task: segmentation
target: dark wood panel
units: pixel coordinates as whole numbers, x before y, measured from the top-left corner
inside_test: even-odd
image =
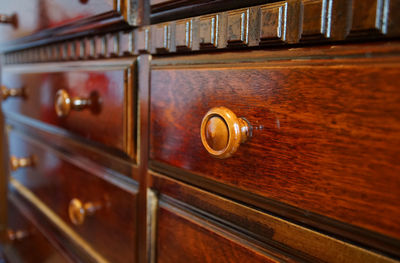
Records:
[[[217,229],[198,218],[192,218],[186,215],[177,213],[177,211],[170,207],[160,206],[158,211],[157,246],[157,262],[161,263],[174,262],[172,263],[185,262],[203,263],[206,262],[214,263],[227,262],[249,262],[250,257],[252,262],[280,262],[280,259],[265,254],[253,245],[232,236],[228,235],[221,230]],[[284,257],[287,261],[291,261]]]
[[[295,255],[299,258],[310,262],[314,262],[320,260],[323,262],[371,262],[386,261],[390,263],[391,259],[359,247],[354,246],[342,241],[284,220],[278,217],[243,205],[200,189],[156,173],[150,172],[149,175],[151,188],[158,193],[160,200],[175,205],[202,215],[206,217],[211,218],[222,225],[229,226],[246,235],[278,249],[288,254]]]
[[[329,60],[329,56],[313,60],[307,52],[293,50],[293,61],[272,62],[263,52],[247,53],[242,63],[234,60],[235,54],[227,54],[207,59],[211,64],[193,66],[177,64],[169,67],[154,67],[152,72],[151,103],[150,157],[154,160],[182,168],[203,177],[271,199],[396,238],[400,238],[400,226],[396,218],[400,216],[399,201],[400,182],[397,175],[400,171],[397,160],[400,156],[400,134],[399,97],[397,93],[399,66],[397,55],[372,58],[365,57]],[[203,117],[209,109],[217,106],[228,107],[239,116],[245,117],[253,126],[254,137],[240,146],[238,151],[230,158],[223,160],[213,159],[203,147],[200,138],[200,125]],[[290,56],[290,52],[283,51],[282,55]],[[214,64],[219,59],[227,62]],[[273,56],[279,56],[279,51],[275,51]],[[165,63],[174,64],[172,59]],[[340,51],[336,49],[336,55],[340,55]]]
[[[19,157],[35,156],[35,163],[34,167],[21,168],[11,174],[16,179],[33,193],[69,225],[75,231],[86,240],[102,255],[113,262],[134,262],[136,258],[136,224],[137,204],[136,189],[132,188],[129,192],[106,182],[97,176],[70,164],[45,148],[38,142],[27,140],[12,131],[9,136],[10,146],[10,154]],[[68,212],[70,201],[76,197],[84,203],[90,202],[101,207],[91,215],[87,215],[82,225],[75,225],[71,222]]]
[[[397,14],[400,3],[399,0],[388,1],[368,0],[352,0],[352,8],[353,12],[352,21],[351,33],[354,35],[363,35],[374,34],[379,35],[388,34],[392,34],[399,31],[393,26],[393,22],[398,21]]]
[[[9,114],[7,117],[6,126],[7,130],[17,130],[21,135],[30,137],[43,142],[51,141],[51,149],[57,150],[63,153],[68,160],[78,166],[89,169],[94,173],[103,174],[105,171],[113,175],[112,178],[116,178],[122,182],[134,182],[131,178],[138,182],[139,178],[137,169],[137,165],[133,164],[130,159],[127,158],[118,151],[113,151],[104,145],[94,144],[89,144],[83,139],[70,133],[66,133],[65,131],[22,116],[17,114]]]
[[[148,170],[149,142],[149,111],[150,94],[149,90],[150,80],[150,69],[151,55],[142,55],[138,57],[138,78],[141,80],[138,85],[138,120],[140,144],[139,143],[138,156],[139,160],[138,164],[139,180],[138,211],[140,211],[137,216],[138,226],[137,241],[138,239],[138,251],[141,251],[138,258],[138,262],[143,263],[153,262],[154,257],[147,252],[154,249],[152,244],[148,235],[148,227],[150,227],[148,220],[150,212],[147,205],[148,193],[148,179],[147,174]]]
[[[22,214],[32,222],[32,224],[39,229],[54,246],[73,262],[88,262],[88,263],[105,261],[105,259],[89,249],[88,248],[88,244],[83,241],[75,232],[73,238],[71,234],[71,229],[68,234],[65,233],[65,224],[52,212],[49,213],[50,209],[43,204],[36,196],[32,198],[32,194],[28,189],[21,190],[22,185],[18,183],[15,179],[10,178],[8,198],[17,206]],[[64,225],[63,226],[59,225],[61,221]]]
[[[10,15],[15,14],[17,22],[16,26],[6,25],[2,24],[0,28],[0,34],[2,35],[1,42],[6,42],[16,38],[20,38],[37,32],[44,29],[55,27],[75,22],[82,19],[108,12],[115,10],[113,4],[106,0],[94,1],[71,1],[66,4],[66,2],[61,0],[33,0],[29,1],[23,0],[17,0],[15,1],[2,3],[0,7],[0,13],[3,14]]]
[[[44,67],[40,66],[29,68],[27,73],[24,68],[4,68],[2,84],[11,89],[25,89],[24,97],[9,98],[2,102],[4,112],[18,113],[67,130],[88,140],[92,140],[120,150],[134,158],[136,152],[135,141],[136,128],[135,115],[136,110],[135,103],[136,95],[134,81],[134,71],[131,61],[117,61],[115,66],[111,63],[101,64],[97,62],[97,68],[75,64],[63,66],[56,65]],[[90,108],[79,111],[72,110],[65,118],[57,116],[55,109],[56,92],[62,89],[66,90],[70,97],[90,98],[93,102]]]
[[[2,247],[8,262],[23,262],[27,263],[32,262],[32,263],[43,262],[71,262],[71,260],[67,258],[57,250],[53,246],[39,230],[24,216],[20,213],[18,208],[10,201],[8,203],[8,220],[9,224],[7,229],[6,236],[7,241]]]
[[[129,25],[136,26],[148,23],[149,17],[149,2],[142,0],[133,0],[128,3],[121,0],[112,1],[104,0],[79,0],[66,2],[62,0],[18,0],[10,2],[4,2],[0,7],[0,13],[7,15],[15,15],[15,21],[14,25],[1,24],[0,33],[2,35],[1,42],[6,49],[14,49],[16,45],[20,46],[29,45],[35,42],[46,41],[47,37],[55,38],[59,38],[68,34],[78,35],[89,34],[102,30],[119,29],[127,28]]]

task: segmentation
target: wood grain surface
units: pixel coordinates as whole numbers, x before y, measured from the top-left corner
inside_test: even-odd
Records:
[[[172,209],[171,213],[177,211],[184,211],[195,214],[200,217],[199,221],[213,222],[234,230],[238,233],[258,241],[265,246],[277,249],[277,253],[296,256],[299,261],[314,262],[348,263],[361,262],[394,262],[396,261],[384,256],[343,241],[298,225],[259,210],[248,207],[230,200],[159,174],[151,172],[149,175],[151,188],[158,193],[159,199],[159,206],[163,209]],[[189,235],[181,239],[182,243],[198,241]],[[168,227],[161,224],[157,227],[161,229]],[[164,245],[160,243],[161,249],[164,249]],[[196,252],[196,255],[204,252]],[[179,209],[174,209],[174,207],[179,207]],[[176,212],[177,216],[180,212]]]
[[[190,58],[194,65],[190,66],[189,58],[182,58],[184,65],[177,61],[165,59],[152,70],[151,103],[150,158],[155,161],[178,167],[202,177],[270,199],[325,216],[356,226],[368,229],[395,238],[400,238],[399,210],[400,196],[399,164],[400,150],[400,97],[397,91],[400,67],[397,52],[380,57],[370,58],[371,54],[360,54],[356,57],[340,58],[340,49],[336,49],[335,56],[314,57],[305,50],[292,50],[292,60],[275,61],[280,51],[270,52],[274,57],[270,61],[267,53],[258,52],[243,54],[243,60],[235,59],[235,53],[211,57],[201,56],[198,64],[194,56]],[[205,150],[200,141],[200,123],[205,114],[211,107],[224,106],[235,112],[237,116],[246,118],[253,126],[253,138],[239,147],[238,152],[228,160],[213,159]],[[289,59],[291,51],[281,51]],[[230,191],[224,191],[224,195],[230,195]]]
[[[40,143],[33,140],[27,140],[12,131],[9,136],[10,154],[20,157],[34,155],[36,160],[34,167],[18,170],[12,173],[13,177],[32,192],[61,218],[75,231],[91,244],[101,255],[113,262],[134,262],[137,255],[136,250],[136,241],[137,189],[132,189],[128,192],[105,181],[97,176],[68,163],[59,156],[50,151]],[[78,198],[83,202],[99,203],[102,207],[90,216],[86,216],[85,221],[82,225],[75,226],[71,222],[68,215],[69,202],[74,198]]]
[[[279,259],[268,255],[260,251],[253,245],[245,242],[237,238],[231,237],[219,229],[214,229],[199,218],[193,218],[162,206],[158,211],[157,248],[157,262],[163,263],[170,262],[176,262],[213,263],[232,262],[234,263],[241,262],[245,263],[250,261],[255,263],[262,262],[269,263],[276,262],[280,262]],[[287,257],[281,256],[290,262]]]
[[[9,222],[7,230],[18,231],[22,231],[26,233],[26,237],[16,240],[7,240],[2,247],[2,248],[8,263],[18,262],[34,263],[41,262],[57,262],[62,263],[71,262],[69,258],[65,257],[62,253],[54,248],[54,247],[47,239],[26,217],[22,215],[18,208],[10,201],[8,203],[8,222]]]
[[[2,84],[9,88],[25,88],[25,96],[21,98],[10,98],[2,102],[3,112],[17,113],[65,129],[70,132],[79,135],[87,140],[92,140],[124,152],[131,157],[135,157],[136,150],[134,138],[136,133],[134,112],[136,108],[134,104],[136,95],[134,88],[134,74],[131,61],[117,61],[117,66],[96,62],[98,70],[76,63],[72,65],[72,69],[68,66],[57,65],[42,67],[29,68],[27,73],[23,68],[4,69]],[[71,98],[78,97],[91,99],[94,105],[89,108],[79,111],[72,110],[67,117],[58,117],[54,108],[56,94],[59,89],[65,89]]]

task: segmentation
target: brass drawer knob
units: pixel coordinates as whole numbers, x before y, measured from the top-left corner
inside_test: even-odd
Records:
[[[224,107],[215,107],[208,111],[202,120],[201,129],[201,139],[204,146],[209,153],[214,157],[222,159],[230,157],[231,155],[235,153],[241,143],[245,142],[251,135],[252,127],[244,118],[239,118],[230,110]]]
[[[71,99],[67,91],[63,89],[57,91],[56,95],[55,104],[55,110],[57,114],[57,116],[62,117],[67,117],[71,110],[73,110],[80,111],[90,106],[92,100],[85,98],[76,97]]]
[[[10,15],[0,14],[0,23],[4,24],[8,24],[14,26],[12,27],[17,27],[18,25],[17,21],[17,17],[16,14],[14,14]]]
[[[10,162],[11,170],[14,171],[18,170],[19,168],[28,167],[33,167],[35,164],[35,158],[33,155],[29,157],[19,158],[15,156],[11,156],[10,158]]]
[[[7,229],[7,236],[8,240],[13,241],[18,241],[23,239],[29,236],[30,235],[28,231],[22,230],[17,230]]]
[[[17,88],[19,89],[11,88],[9,89],[4,86],[1,86],[1,91],[2,99],[5,100],[9,98],[10,97],[23,97],[25,96],[25,92],[24,88]]]
[[[70,201],[68,209],[68,214],[71,222],[75,225],[81,225],[85,222],[85,217],[89,215],[93,215],[95,212],[101,208],[100,204],[91,203],[93,202],[82,203],[82,201],[76,198],[75,198]]]

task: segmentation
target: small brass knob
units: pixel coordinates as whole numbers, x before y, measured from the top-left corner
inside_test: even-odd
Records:
[[[2,99],[5,100],[10,97],[24,97],[25,95],[25,90],[24,88],[20,88],[16,89],[15,88],[9,89],[4,86],[1,86],[1,91]]]
[[[29,236],[30,235],[28,231],[22,230],[17,230],[7,229],[7,238],[11,241],[18,241],[23,239]]]
[[[9,15],[1,14],[0,15],[0,23],[12,25],[13,27],[17,27],[18,25],[17,18],[16,14]]]
[[[251,135],[251,126],[245,119],[239,118],[230,110],[224,107],[215,107],[208,111],[202,120],[201,129],[201,138],[203,145],[210,154],[214,157],[222,159],[229,157],[236,152],[240,144],[246,141]]]
[[[68,214],[71,222],[75,225],[81,225],[85,222],[85,217],[89,215],[93,215],[95,212],[101,208],[100,204],[91,203],[93,202],[82,203],[80,199],[75,198],[70,201],[68,210]]]
[[[15,171],[20,168],[27,167],[33,167],[35,164],[35,158],[33,155],[29,157],[19,158],[15,157],[17,156],[11,156],[10,158],[10,162],[11,170],[14,171]]]
[[[62,117],[67,117],[71,110],[73,110],[80,111],[90,106],[91,102],[91,100],[90,99],[80,98],[79,97],[71,98],[70,97],[67,91],[63,89],[57,91],[56,95],[55,104],[55,110],[57,114],[57,116]]]

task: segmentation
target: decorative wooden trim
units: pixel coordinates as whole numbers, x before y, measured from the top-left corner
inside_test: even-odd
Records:
[[[158,197],[154,191],[150,189],[147,189],[147,212],[146,223],[147,233],[147,254],[148,262],[151,263],[155,263],[156,261],[156,245],[157,235],[156,237],[157,221],[158,199]]]
[[[72,39],[50,44],[7,53],[4,58],[5,64],[33,63],[49,61],[63,61],[85,59],[94,59],[137,55],[143,53],[158,54],[190,52],[194,51],[253,47],[290,44],[325,42],[333,41],[337,42],[356,38],[371,39],[396,36],[400,34],[399,26],[400,22],[395,13],[400,5],[400,0],[286,0],[252,7],[194,17],[123,31]]]

